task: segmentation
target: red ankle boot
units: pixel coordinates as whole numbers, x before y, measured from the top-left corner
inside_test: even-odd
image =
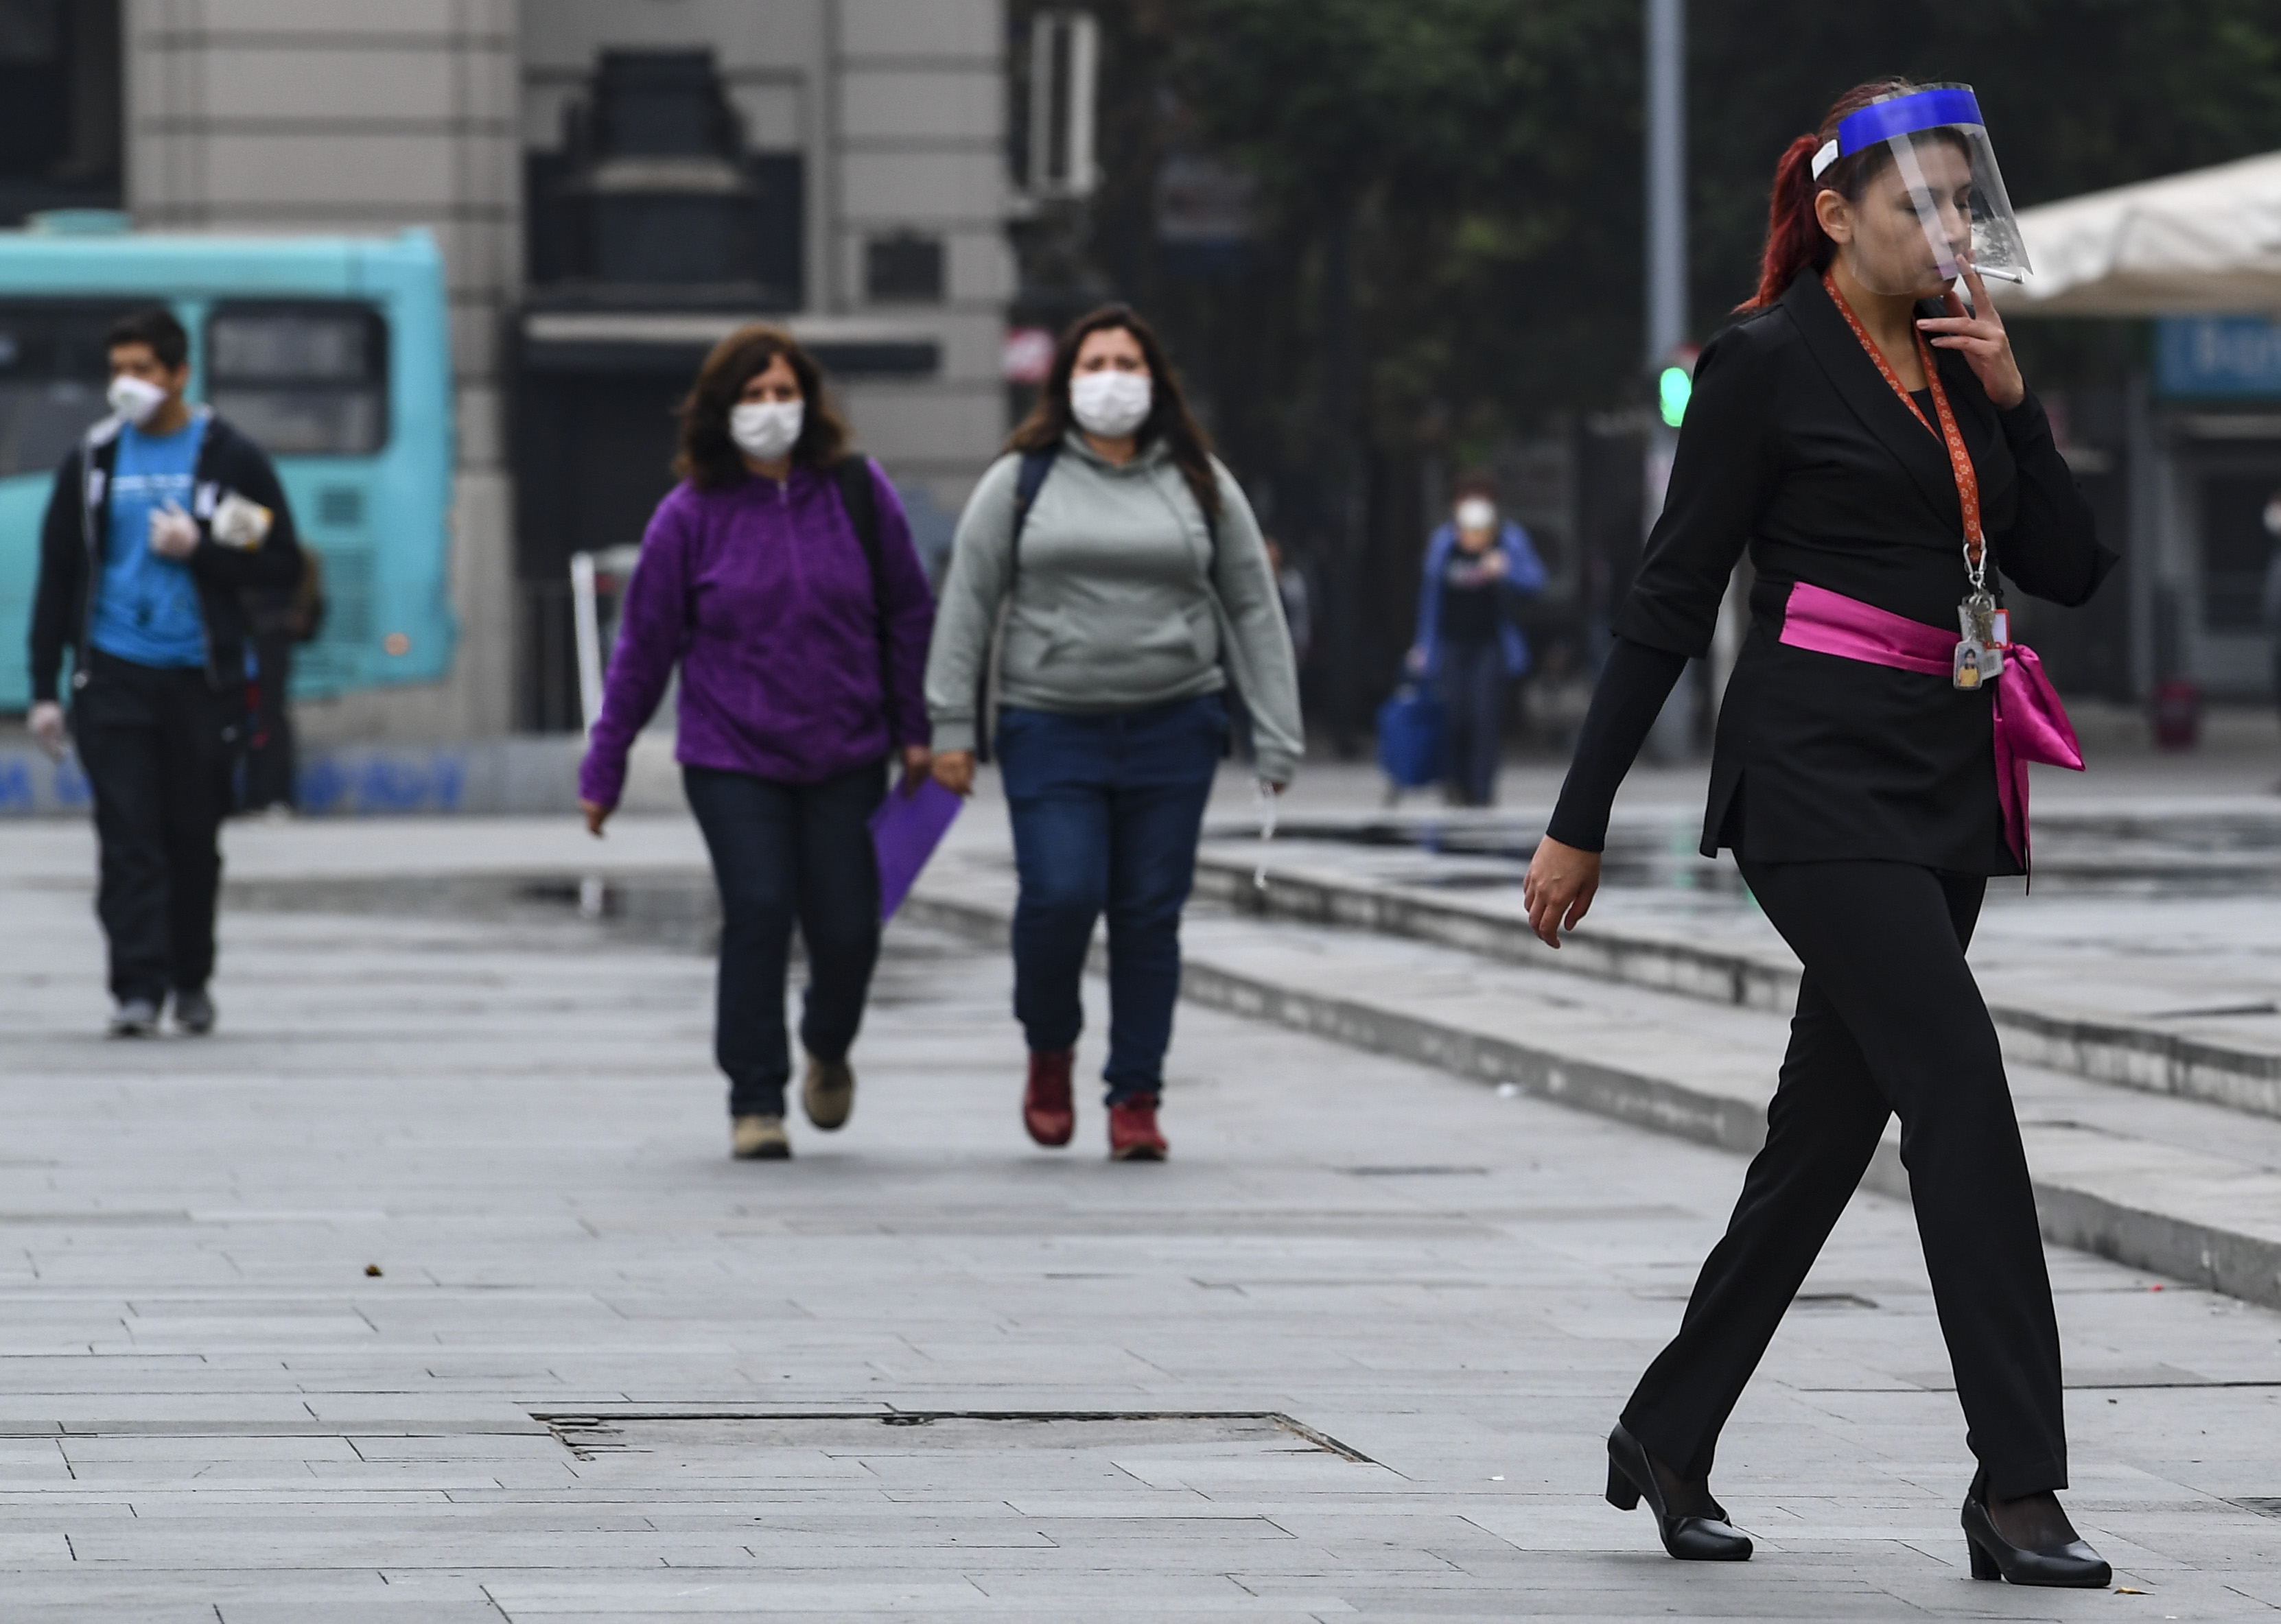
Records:
[[[1111,1160],[1163,1161],[1169,1148],[1156,1125],[1157,1096],[1143,1095],[1110,1106],[1109,1125]]]
[[[1071,1081],[1074,1050],[1052,1052],[1032,1051],[1030,1056],[1027,1087],[1023,1107],[1023,1120],[1031,1138],[1040,1145],[1054,1148],[1068,1145],[1073,1134],[1074,1122]]]

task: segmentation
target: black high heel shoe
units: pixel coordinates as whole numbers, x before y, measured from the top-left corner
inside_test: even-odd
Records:
[[[1619,1422],[1608,1438],[1610,1473],[1605,1497],[1620,1510],[1631,1511],[1644,1496],[1656,1517],[1659,1537],[1668,1554],[1675,1559],[1700,1561],[1738,1561],[1750,1559],[1754,1549],[1750,1539],[1729,1525],[1723,1507],[1713,1498],[1708,1504],[1712,1515],[1674,1515],[1668,1512],[1661,1489],[1644,1448]]]
[[[2079,1538],[2054,1549],[2037,1551],[2014,1545],[1997,1530],[1986,1504],[1986,1475],[1984,1466],[1976,1474],[1961,1508],[1961,1526],[1967,1536],[1972,1577],[1976,1580],[2003,1580],[2016,1585],[2072,1588],[2105,1588],[2112,1582],[2112,1568],[2089,1544]]]

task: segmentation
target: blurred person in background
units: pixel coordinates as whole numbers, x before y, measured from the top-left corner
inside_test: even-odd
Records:
[[[1407,660],[1411,674],[1434,683],[1448,720],[1448,797],[1454,806],[1493,806],[1501,754],[1503,711],[1507,688],[1529,670],[1529,648],[1513,616],[1520,603],[1542,591],[1547,575],[1525,529],[1498,514],[1493,483],[1481,476],[1461,481],[1450,520],[1434,530],[1426,551],[1414,642]]]
[[[978,747],[988,745],[983,690],[1001,610],[1006,624],[997,666],[996,746],[1010,809],[1020,889],[1014,924],[1015,1010],[1031,1051],[1023,1121],[1038,1144],[1065,1146],[1075,1130],[1071,1075],[1082,1021],[1081,979],[1096,920],[1108,915],[1110,1031],[1105,1076],[1111,1157],[1157,1161],[1168,1152],[1157,1118],[1179,971],[1179,924],[1192,883],[1202,816],[1228,735],[1230,677],[1249,711],[1258,778],[1280,790],[1303,754],[1292,650],[1265,546],[1247,499],[1187,410],[1162,344],[1137,313],[1112,305],[1084,316],[1063,335],[1036,406],[977,487],[959,526],[926,684],[938,782],[963,795],[971,789]]]
[[[326,609],[318,553],[304,548],[301,573],[290,588],[251,590],[243,595],[251,631],[257,666],[244,777],[244,809],[290,818],[297,806],[298,755],[289,699],[293,648],[314,640],[321,631]]]
[[[1312,628],[1311,592],[1304,569],[1290,559],[1278,540],[1269,537],[1264,543],[1292,646],[1295,666],[1303,672],[1311,647]]]
[[[642,543],[580,780],[580,806],[596,836],[622,798],[629,750],[680,665],[677,754],[685,791],[709,849],[723,916],[716,990],[715,1056],[728,1080],[733,1156],[780,1160],[792,1154],[784,1123],[790,1067],[785,994],[791,932],[797,920],[810,972],[799,1035],[806,1055],[801,1104],[816,1129],[839,1130],[851,1115],[856,1080],[847,1057],[859,1030],[881,939],[879,880],[869,819],[888,792],[889,763],[899,761],[909,789],[929,771],[922,678],[934,608],[899,495],[876,463],[847,451],[847,428],[825,398],[820,368],[785,330],[754,324],[724,337],[709,354],[681,409],[680,483],[658,506]]]
[[[253,667],[244,594],[291,585],[304,556],[271,460],[228,421],[183,398],[189,376],[188,336],[171,313],[156,307],[122,318],[107,334],[110,415],[62,460],[43,522],[30,636],[31,731],[57,757],[73,739],[92,795],[100,853],[97,911],[108,940],[112,1034],[137,1038],[155,1032],[170,994],[176,1029],[195,1036],[211,1032],[217,1014],[207,986],[215,965],[214,922],[221,866],[218,830],[231,804]],[[65,653],[73,661],[69,720],[59,700]]]

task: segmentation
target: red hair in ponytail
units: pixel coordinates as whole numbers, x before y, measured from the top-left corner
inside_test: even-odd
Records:
[[[1858,198],[1862,185],[1881,165],[1886,151],[1882,143],[1836,162],[1817,179],[1813,173],[1813,159],[1848,115],[1874,102],[1919,89],[1908,81],[1896,79],[1860,84],[1848,91],[1829,109],[1817,133],[1799,135],[1785,148],[1776,167],[1770,197],[1768,229],[1758,289],[1736,311],[1760,309],[1776,301],[1802,270],[1826,267],[1836,248],[1820,224],[1814,204],[1822,190],[1836,190],[1849,198]]]

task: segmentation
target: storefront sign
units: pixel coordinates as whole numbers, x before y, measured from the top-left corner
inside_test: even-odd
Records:
[[[2281,325],[2263,316],[2177,316],[2157,321],[2156,391],[2168,398],[2251,399],[2281,398]]]

